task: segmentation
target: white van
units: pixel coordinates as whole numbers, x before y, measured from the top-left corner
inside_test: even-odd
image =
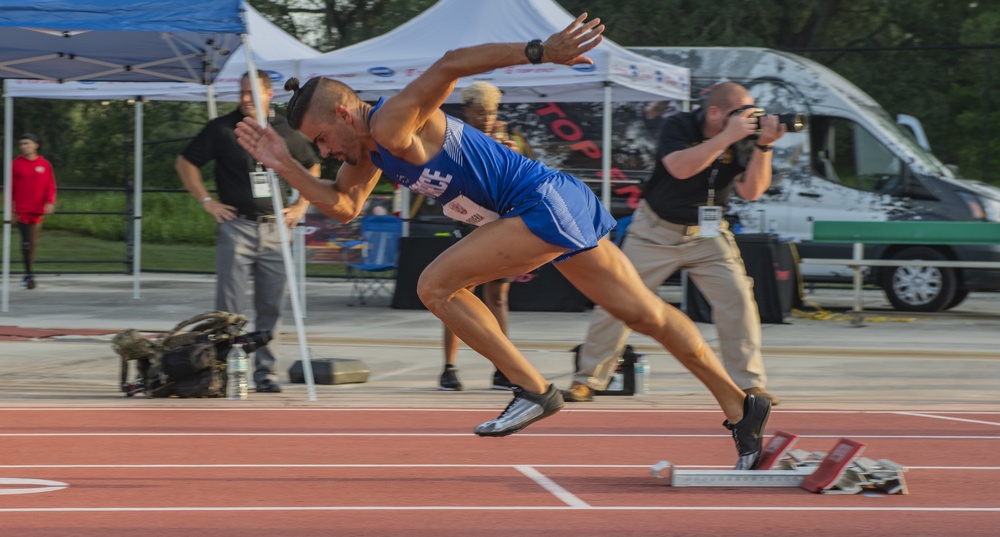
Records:
[[[771,231],[795,241],[800,257],[849,259],[851,246],[811,243],[812,222],[818,220],[884,221],[895,220],[1000,221],[1000,189],[980,182],[960,179],[910,135],[905,134],[877,102],[841,76],[816,62],[788,53],[760,48],[715,48],[639,47],[629,49],[656,59],[692,69],[692,96],[724,79],[742,83],[768,113],[805,113],[809,123],[802,132],[786,134],[775,146],[773,187],[757,202],[733,199],[731,213],[746,231]],[[961,303],[971,290],[1000,290],[1000,270],[920,267],[886,267],[869,273],[868,282],[880,285],[895,308],[907,311],[940,311]],[[871,245],[864,254],[867,259],[944,259],[1000,262],[1000,237],[997,245],[980,246],[964,245]],[[801,265],[805,280],[814,282],[849,281],[852,272],[841,265]]]

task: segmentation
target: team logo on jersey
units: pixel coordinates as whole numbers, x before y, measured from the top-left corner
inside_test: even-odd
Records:
[[[35,167],[35,171],[40,174],[45,172],[45,168],[42,166],[40,165]]]

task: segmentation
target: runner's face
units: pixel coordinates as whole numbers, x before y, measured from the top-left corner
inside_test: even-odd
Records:
[[[315,144],[319,151],[322,158],[333,158],[352,165],[357,165],[361,156],[361,149],[359,140],[351,125],[336,116],[332,121],[315,121],[312,114],[307,113],[302,121],[300,132]]]

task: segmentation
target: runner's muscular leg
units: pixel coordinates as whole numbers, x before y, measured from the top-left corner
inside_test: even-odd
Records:
[[[574,286],[613,315],[624,321],[632,329],[656,339],[707,387],[717,400],[730,423],[735,423],[742,419],[742,405],[745,395],[726,373],[722,365],[693,322],[684,314],[661,299],[644,285],[636,270],[624,254],[604,237],[596,248],[578,254],[555,265]]]
[[[422,273],[417,284],[417,292],[424,305],[447,325],[468,346],[488,359],[512,382],[530,392],[545,393],[549,383],[523,356],[504,333],[495,316],[467,287],[506,277],[512,277],[532,270],[561,255],[565,249],[548,244],[534,235],[518,216],[492,222],[481,227],[439,255]]]

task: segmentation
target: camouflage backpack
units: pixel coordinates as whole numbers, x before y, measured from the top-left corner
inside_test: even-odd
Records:
[[[129,397],[141,392],[148,397],[220,397],[226,394],[226,357],[234,341],[239,337],[247,320],[245,316],[221,311],[211,311],[197,315],[178,324],[171,330],[150,341],[134,329],[124,330],[112,339],[112,348],[121,356],[121,390]],[[129,382],[130,364],[135,363],[135,377]]]

